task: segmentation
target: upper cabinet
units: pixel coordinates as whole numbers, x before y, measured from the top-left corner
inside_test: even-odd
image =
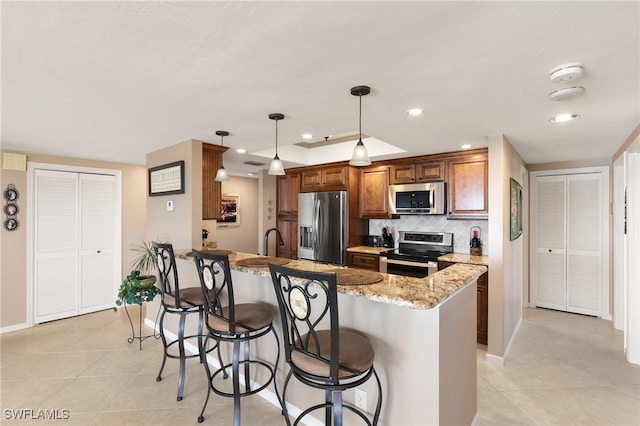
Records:
[[[301,186],[300,191],[303,192],[327,191],[336,190],[347,190],[347,176],[348,170],[347,166],[332,166],[330,167],[315,168],[301,172]]]
[[[391,165],[390,169],[390,184],[404,184],[426,182],[436,182],[445,180],[444,165],[444,161],[428,161],[419,163]]]
[[[448,176],[448,195],[447,199],[448,207],[448,219],[488,219],[488,164],[487,153],[456,157],[447,160]]]
[[[300,191],[300,181],[301,177],[299,173],[293,173],[277,177],[277,212],[278,216],[289,215],[295,215],[297,219],[298,203],[298,195]]]
[[[202,143],[202,220],[216,220],[220,219],[221,213],[221,182],[215,181],[217,171],[222,163],[222,155],[228,148],[216,145]]]
[[[390,214],[388,198],[389,188],[389,167],[385,166],[376,166],[365,168],[360,170],[360,186],[359,197],[360,217],[368,219],[375,218],[389,218]]]

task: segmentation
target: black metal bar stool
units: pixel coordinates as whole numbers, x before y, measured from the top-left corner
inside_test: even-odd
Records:
[[[209,368],[208,363],[204,364],[209,385],[206,399],[197,422],[204,422],[204,413],[212,390],[218,395],[234,398],[234,426],[239,426],[241,417],[240,402],[241,397],[252,395],[263,390],[273,381],[275,392],[279,402],[283,404],[276,385],[275,375],[280,355],[280,346],[278,336],[273,326],[273,313],[269,306],[261,303],[236,303],[228,256],[191,250],[193,255],[200,279],[205,306],[206,324],[208,331],[208,337],[215,339],[219,345],[223,342],[233,343],[232,362],[228,364],[220,363],[220,368],[212,373]],[[250,358],[250,342],[271,332],[275,338],[277,351],[275,362],[272,366],[264,361]],[[214,380],[221,372],[225,379],[228,366],[232,369],[233,393],[226,392],[214,386]],[[251,389],[250,365],[268,370],[268,380]],[[243,366],[244,386],[240,384],[240,366]],[[244,357],[240,359],[240,344],[244,342]],[[225,297],[228,304],[223,307]]]
[[[156,255],[160,282],[162,312],[160,318],[159,331],[163,344],[164,357],[156,380],[161,381],[163,371],[167,358],[179,359],[180,363],[177,396],[177,400],[181,401],[183,397],[185,375],[186,359],[199,357],[201,363],[205,361],[207,353],[216,348],[216,345],[208,349],[203,345],[204,309],[205,304],[200,286],[194,287],[180,288],[174,253],[172,244],[152,242],[152,247]],[[164,332],[164,319],[166,314],[179,315],[178,337],[174,340],[168,342]],[[187,315],[198,313],[198,334],[185,336],[185,322]],[[198,353],[187,355],[184,346],[184,340],[198,337]],[[178,348],[178,354],[170,352],[175,344]]]
[[[315,272],[303,271],[270,264],[269,267],[281,314],[286,361],[291,366],[286,378],[282,395],[285,419],[288,425],[290,424],[286,409],[286,390],[292,375],[305,385],[325,391],[325,401],[306,409],[296,418],[294,425],[298,424],[304,416],[317,409],[325,408],[325,425],[342,426],[344,408],[358,415],[368,425],[377,425],[379,418],[382,401],[382,390],[379,378],[374,368],[374,351],[368,338],[355,332],[339,328],[336,273]],[[362,412],[350,405],[342,402],[342,391],[361,385],[373,375],[377,381],[378,393],[376,408],[372,421]],[[331,329],[320,329],[326,326],[327,318]]]

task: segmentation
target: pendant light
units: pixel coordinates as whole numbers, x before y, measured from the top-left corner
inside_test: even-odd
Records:
[[[362,131],[361,127],[362,111],[362,105],[361,100],[362,96],[367,96],[370,92],[370,86],[356,86],[351,89],[351,94],[359,97],[359,140],[355,146],[351,160],[349,162],[350,165],[355,166],[367,166],[371,164],[367,151],[366,147],[362,141]]]
[[[229,177],[224,166],[222,162],[221,163],[220,167],[218,170],[216,174],[215,181],[221,182],[223,181],[227,181]],[[216,131],[216,135],[220,136],[221,138],[221,144],[223,148],[224,146],[224,137],[229,135],[229,132],[220,130]],[[221,154],[221,159],[223,155],[224,154]]]
[[[278,155],[278,121],[284,119],[284,115],[280,113],[273,113],[268,116],[270,120],[275,120],[276,124],[276,139],[275,137],[276,146],[275,144],[276,150],[275,155],[270,165],[268,172],[269,175],[285,175],[283,164]]]

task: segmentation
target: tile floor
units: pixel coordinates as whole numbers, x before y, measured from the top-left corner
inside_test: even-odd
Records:
[[[52,423],[68,425],[159,425],[196,424],[206,390],[206,381],[197,360],[188,361],[184,400],[176,402],[177,362],[168,359],[162,383],[155,380],[161,360],[160,341],[147,339],[141,352],[136,343],[128,344],[129,326],[124,312],[104,311],[79,317],[42,324],[26,330],[3,334],[0,338],[1,414],[0,423],[9,425],[50,423],[41,421],[20,421],[9,419],[7,410],[20,408],[68,410],[70,418]],[[526,309],[521,327],[504,366],[486,363],[482,346],[478,350],[478,425],[558,424],[567,425],[640,425],[640,367],[627,364],[621,351],[622,334],[612,329],[610,322],[582,316],[537,309]],[[243,399],[243,425],[284,425],[278,409],[258,396]],[[232,401],[212,394],[205,416],[205,424],[227,425],[232,423]]]

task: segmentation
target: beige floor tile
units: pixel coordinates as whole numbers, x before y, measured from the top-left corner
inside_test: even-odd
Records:
[[[67,408],[65,407],[43,407],[46,400],[59,393],[75,379],[69,378],[44,378],[42,379],[24,379],[4,380],[0,382],[1,391],[0,406],[3,409],[18,409],[23,408],[27,409],[58,408]]]
[[[167,422],[167,418],[174,411],[170,409],[147,409],[145,410],[123,411],[104,412],[98,413],[88,424],[92,426],[121,426],[125,425],[146,426],[158,426],[172,424]],[[187,424],[189,423],[172,423],[174,425]]]

